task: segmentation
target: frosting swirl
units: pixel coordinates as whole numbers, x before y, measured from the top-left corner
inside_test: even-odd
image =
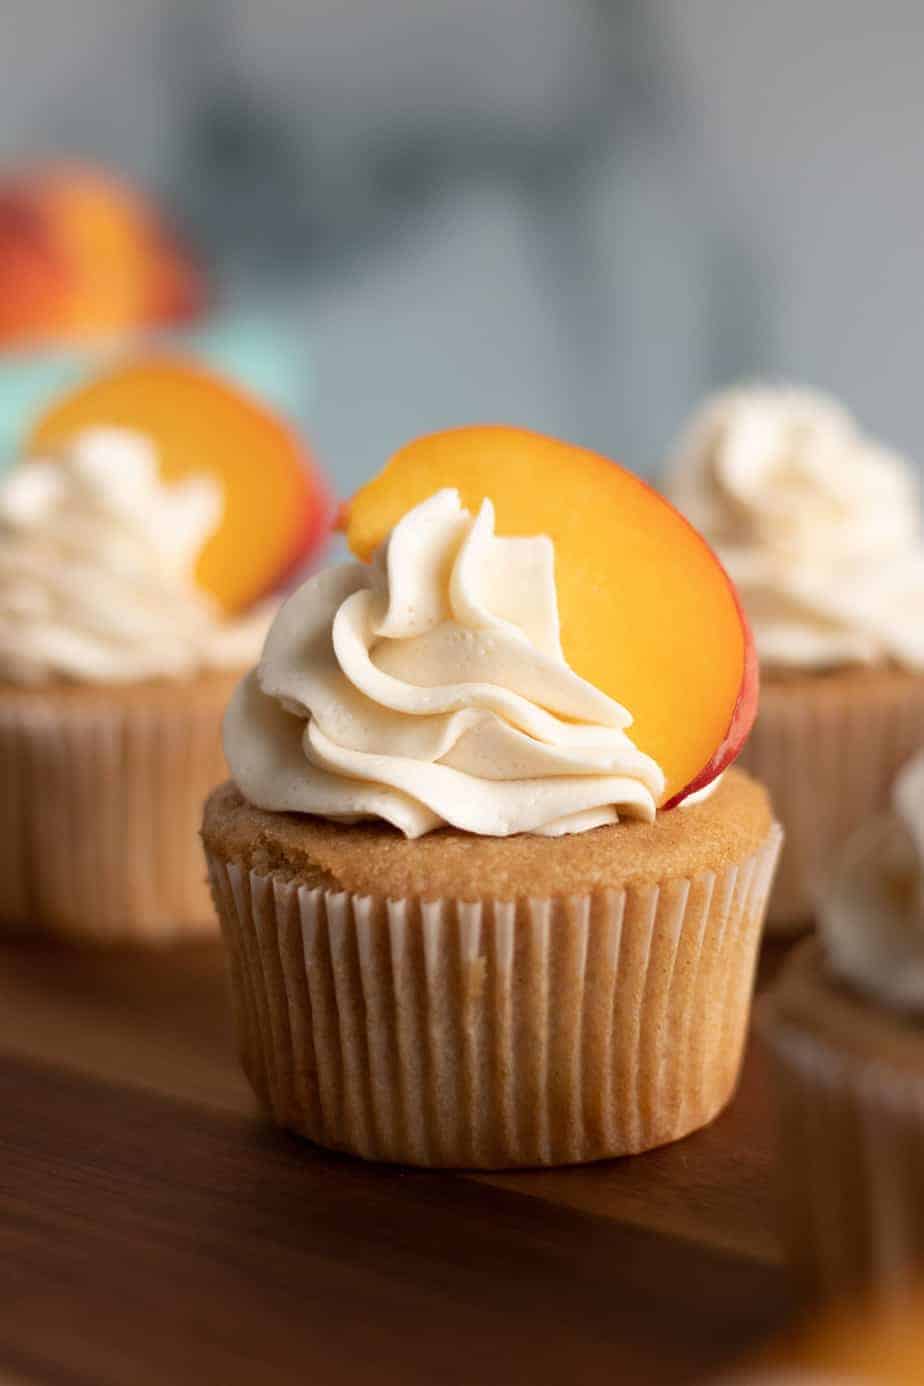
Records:
[[[259,667],[239,686],[226,715],[224,749],[241,792],[257,807],[310,813],[341,821],[382,818],[413,838],[448,824],[481,835],[504,836],[524,832],[557,835],[615,822],[620,814],[651,820],[665,785],[661,770],[628,737],[629,712],[568,668],[560,644],[552,542],[546,537],[502,538],[494,534],[493,506],[486,500],[476,518],[463,509],[457,492],[443,489],[403,516],[370,565],[350,561],[307,581],[282,607],[269,633]]]
[[[666,492],[716,549],[739,590],[753,628],[759,657],[771,665],[796,668],[817,668],[892,660],[912,668],[924,668],[924,550],[918,493],[911,470],[902,459],[862,435],[849,414],[833,400],[813,392],[784,388],[734,388],[706,403],[683,434],[668,469]]]
[[[94,429],[80,434],[67,454],[51,464],[41,460],[20,462],[0,482],[0,678],[23,684],[57,678],[88,682],[123,682],[189,675],[204,669],[245,668],[258,654],[270,618],[266,608],[240,620],[228,620],[195,584],[192,573],[200,548],[221,519],[221,489],[207,476],[167,486],[160,480],[153,448],[143,437],[118,429]]]
[[[893,786],[892,811],[873,820],[851,838],[820,906],[819,920],[832,970],[862,992],[894,1008],[924,1014],[924,752],[906,765]]]

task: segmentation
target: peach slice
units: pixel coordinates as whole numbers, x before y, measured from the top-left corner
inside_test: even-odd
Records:
[[[197,582],[230,613],[241,610],[278,587],[319,547],[329,525],[331,506],[325,482],[294,433],[256,400],[196,365],[159,356],[121,366],[57,401],[38,422],[28,442],[29,454],[53,454],[83,429],[110,425],[135,430],[149,437],[156,447],[164,480],[174,481],[192,474],[212,474],[222,486],[225,506],[221,526],[203,547],[196,573]]]
[[[26,347],[48,341],[80,341],[183,320],[194,315],[204,302],[205,290],[200,271],[173,238],[145,197],[110,173],[85,165],[55,164],[0,182],[0,344]]]
[[[514,535],[547,534],[554,541],[562,642],[566,657],[574,670],[628,708],[634,719],[632,740],[662,766],[667,784],[662,807],[670,808],[717,776],[738,754],[756,715],[758,676],[751,636],[731,581],[705,541],[667,501],[629,471],[593,452],[513,427],[465,427],[418,439],[399,451],[376,478],[355,494],[346,514],[347,540],[355,553],[367,561],[398,519],[413,506],[443,487],[456,487],[472,512],[489,496],[495,505],[498,534]]]

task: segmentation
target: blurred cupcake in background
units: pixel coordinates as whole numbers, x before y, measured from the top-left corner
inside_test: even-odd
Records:
[[[83,163],[52,162],[0,179],[0,471],[20,452],[34,416],[63,391],[74,388],[107,365],[145,345],[192,355],[241,384],[293,419],[303,419],[310,387],[302,335],[283,307],[270,313],[223,301],[204,264],[151,199],[114,171]]]
[[[0,481],[0,920],[15,929],[43,929],[88,941],[159,940],[213,926],[196,837],[201,800],[223,770],[219,726],[230,691],[259,651],[276,602],[271,597],[309,560],[324,538],[331,508],[325,486],[293,433],[256,401],[195,366],[165,359],[151,359],[124,366],[57,402],[34,429],[27,452]]]
[[[904,1290],[924,1269],[924,757],[922,753],[904,768],[895,782],[892,808],[860,828],[842,850],[819,910],[820,938],[804,941],[789,959],[777,984],[762,1002],[761,1027],[773,1059],[780,1090],[782,1134],[780,1166],[786,1200],[788,1245],[799,1277],[812,1295],[838,1296],[856,1290],[882,1295]]]
[[[854,828],[885,806],[897,768],[924,742],[924,550],[919,493],[912,470],[904,460],[861,433],[849,414],[836,401],[812,392],[788,388],[748,387],[731,390],[707,402],[681,437],[666,472],[666,493],[713,544],[740,592],[754,631],[762,672],[762,710],[742,762],[768,784],[786,832],[786,846],[770,910],[770,927],[794,931],[811,923],[815,895],[826,866]]]

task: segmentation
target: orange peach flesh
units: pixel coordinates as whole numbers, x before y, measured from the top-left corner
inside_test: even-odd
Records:
[[[144,323],[148,314],[148,261],[153,249],[148,243],[147,227],[133,198],[101,178],[56,176],[41,194],[54,232],[73,276],[65,300],[65,331],[73,337]]]
[[[202,549],[196,572],[197,582],[229,612],[240,611],[272,590],[295,563],[309,539],[319,538],[316,512],[327,513],[326,493],[308,469],[301,445],[287,427],[256,401],[198,367],[165,358],[132,363],[94,381],[53,405],[34,429],[27,448],[32,455],[53,454],[83,429],[101,426],[125,427],[149,437],[156,446],[162,477],[170,483],[193,474],[212,474],[222,487],[225,505],[221,524]]]
[[[729,578],[703,539],[673,507],[633,474],[595,453],[519,429],[488,426],[459,429],[418,439],[394,456],[381,473],[353,498],[347,515],[347,537],[353,552],[367,561],[397,520],[413,506],[443,487],[454,487],[473,513],[487,496],[495,505],[498,534],[547,535],[554,541],[563,649],[573,669],[627,708],[633,717],[632,740],[659,763],[667,779],[662,804],[671,806],[718,774],[734,757],[748,732],[756,706],[756,670],[749,633]]]

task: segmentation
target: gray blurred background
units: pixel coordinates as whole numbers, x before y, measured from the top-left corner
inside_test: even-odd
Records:
[[[345,494],[375,469],[398,443],[423,430],[476,419],[519,422],[596,447],[650,473],[687,412],[704,390],[754,373],[818,384],[844,396],[867,426],[918,458],[924,456],[924,313],[922,130],[924,123],[924,9],[919,0],[545,0],[3,0],[0,4],[0,159],[10,165],[61,152],[94,157],[144,181],[165,199],[212,261],[229,296],[296,313],[315,390],[310,426],[318,450]]]

